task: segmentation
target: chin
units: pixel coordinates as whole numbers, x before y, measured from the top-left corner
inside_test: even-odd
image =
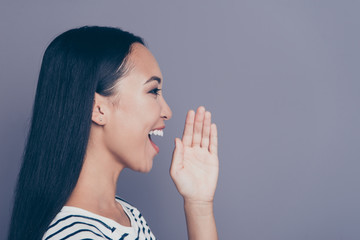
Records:
[[[139,170],[138,172],[145,173],[149,173],[151,171],[152,167],[149,167],[151,168]]]
[[[135,171],[143,173],[147,173],[151,171],[152,167],[150,167],[146,168],[132,169]]]
[[[151,171],[153,164],[153,159],[150,160],[146,162],[148,163],[143,163],[142,165],[138,166],[135,168],[130,168],[134,171],[135,171],[143,173],[147,173]]]
[[[151,159],[151,163],[149,163],[147,167],[145,169],[144,168],[142,172],[145,173],[147,173],[151,171],[153,164],[152,160]]]

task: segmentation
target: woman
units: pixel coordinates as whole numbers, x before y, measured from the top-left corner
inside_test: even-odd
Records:
[[[141,172],[147,172],[151,170],[153,158],[160,150],[151,139],[151,135],[162,135],[166,120],[170,119],[172,114],[161,92],[163,80],[156,60],[145,46],[142,39],[120,29],[105,27],[83,27],[70,30],[57,37],[49,46],[44,55],[37,88],[31,126],[16,189],[15,201],[9,235],[9,239],[155,239],[144,218],[138,210],[123,200],[115,196],[117,179],[121,171],[126,168]],[[199,107],[195,114],[193,110],[188,112],[182,139],[176,139],[170,174],[179,192],[183,196],[189,239],[218,239],[213,212],[213,199],[218,176],[217,133],[215,124],[211,124],[211,114],[205,111],[204,107]]]

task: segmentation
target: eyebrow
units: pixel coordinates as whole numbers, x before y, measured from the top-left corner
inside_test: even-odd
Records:
[[[160,78],[156,76],[153,76],[147,80],[144,84],[144,85],[152,81],[157,81],[160,85],[161,81],[161,78]]]

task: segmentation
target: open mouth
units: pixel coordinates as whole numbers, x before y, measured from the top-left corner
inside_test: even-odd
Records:
[[[161,136],[162,138],[163,134],[163,130],[161,129],[154,129],[156,130],[151,130],[148,135],[150,141],[152,145],[158,154],[159,151],[159,147],[152,141],[152,137],[150,136],[154,135],[157,136]]]

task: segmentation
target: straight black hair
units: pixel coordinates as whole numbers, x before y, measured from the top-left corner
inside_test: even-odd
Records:
[[[145,44],[141,38],[123,30],[109,27],[86,26],[70,30],[56,37],[50,44],[44,54],[37,87],[32,118],[22,163],[18,178],[10,227],[8,236],[8,240],[41,239],[53,219],[65,204],[72,192],[78,180],[87,146],[91,124],[91,118],[95,92],[105,96],[115,96],[114,86],[127,71],[127,57],[131,51],[132,44],[136,43]]]

